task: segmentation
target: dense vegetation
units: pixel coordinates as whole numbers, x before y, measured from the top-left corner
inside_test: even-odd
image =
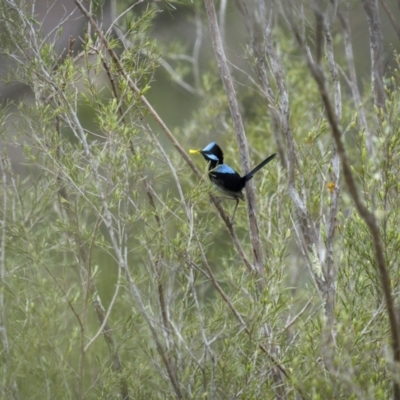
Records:
[[[114,24],[103,26],[101,3],[74,0],[77,7],[73,15],[62,14],[52,32],[44,32],[32,2],[0,0],[0,50],[9,67],[0,78],[4,84],[23,83],[32,93],[3,102],[0,112],[2,151],[0,159],[0,269],[1,399],[146,399],[185,398],[224,399],[400,399],[400,341],[398,317],[400,226],[399,182],[400,170],[400,58],[383,38],[377,0],[312,3],[238,0],[236,4],[218,3],[218,24],[212,0],[173,2],[138,2],[129,8],[126,2],[107,1]],[[204,159],[188,154],[188,148],[201,148],[215,139],[224,148],[226,161],[238,170],[248,170],[274,151],[280,156],[257,174],[246,190],[247,204],[241,203],[233,222],[229,219],[235,202],[219,201],[208,180]],[[366,75],[358,75],[348,14],[349,8],[358,7],[364,15],[371,33],[364,39],[371,53],[372,64]],[[181,90],[183,102],[174,104],[180,124],[166,123],[155,105],[175,100],[156,78],[169,80]],[[167,41],[155,30],[163,14],[178,19],[191,34]],[[85,22],[85,32],[60,44],[63,25],[70,18]],[[239,21],[245,31],[238,46],[230,41]],[[399,28],[388,5],[383,2],[395,30]]]

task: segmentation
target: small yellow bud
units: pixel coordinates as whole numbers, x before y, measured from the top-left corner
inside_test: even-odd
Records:
[[[327,185],[328,190],[329,190],[332,194],[335,188],[335,183],[333,182],[329,182]]]

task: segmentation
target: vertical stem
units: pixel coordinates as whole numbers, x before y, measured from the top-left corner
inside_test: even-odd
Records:
[[[242,169],[246,172],[250,172],[249,152],[244,127],[234,86],[224,51],[217,20],[216,12],[213,0],[204,0],[210,28],[212,43],[220,74],[227,98],[231,114],[234,124],[237,139],[239,146]],[[255,266],[260,278],[263,280],[265,271],[264,270],[262,249],[257,218],[255,188],[253,181],[249,181],[246,186],[247,206],[250,235],[253,252]]]
[[[372,157],[375,154],[372,134],[368,126],[367,120],[361,100],[361,96],[359,91],[355,66],[352,42],[351,37],[351,29],[348,17],[348,11],[347,8],[343,13],[339,8],[337,14],[343,30],[344,45],[348,71],[350,82],[350,87],[355,107],[358,113],[358,126],[365,131],[368,154]]]
[[[336,145],[334,145],[331,163],[331,176],[334,187],[331,193],[331,200],[326,231],[327,235],[326,242],[327,253],[326,262],[326,293],[325,295],[326,329],[325,337],[327,356],[331,369],[333,366],[333,355],[335,312],[337,275],[337,266],[335,266],[334,253],[334,245],[336,221],[338,210],[340,187],[340,160]],[[334,57],[332,30],[330,22],[329,23],[322,13],[323,23],[323,27],[326,40],[326,47],[328,64],[333,84],[335,111],[337,119],[340,123],[342,116],[341,90],[337,67]]]
[[[374,104],[379,108],[385,110],[385,93],[383,81],[384,68],[383,47],[383,39],[379,14],[379,6],[377,0],[362,0],[367,17],[369,27],[371,60],[372,78],[372,82],[374,93]]]
[[[13,375],[7,369],[11,367],[10,356],[10,350],[5,320],[4,299],[4,288],[7,287],[5,281],[5,249],[7,229],[6,228],[7,204],[7,175],[2,157],[0,156],[0,170],[2,179],[3,199],[3,217],[1,221],[1,231],[0,254],[0,333],[3,349],[5,356],[5,372],[7,371],[11,377]],[[16,381],[12,378],[10,384],[12,396],[14,400],[19,400],[19,390]],[[5,375],[3,378],[3,387],[5,388],[7,384]]]

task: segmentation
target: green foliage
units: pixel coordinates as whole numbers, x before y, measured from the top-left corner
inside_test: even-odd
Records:
[[[173,381],[177,381],[182,398],[274,398],[276,394],[276,359],[289,376],[278,373],[290,400],[304,392],[309,399],[390,398],[393,368],[389,353],[390,333],[370,235],[365,224],[356,211],[343,181],[335,230],[334,259],[337,270],[334,334],[334,350],[324,342],[326,323],[323,298],[310,273],[298,229],[299,224],[288,191],[286,170],[276,162],[255,176],[260,237],[264,253],[265,285],[259,292],[259,276],[247,270],[224,224],[209,199],[210,187],[203,158],[192,159],[205,175],[200,181],[155,126],[140,96],[169,96],[159,88],[155,75],[164,59],[170,60],[180,79],[188,79],[198,95],[193,112],[171,131],[184,149],[201,147],[218,137],[228,163],[240,171],[238,152],[227,99],[213,61],[195,65],[184,57],[176,61],[172,55],[190,52],[186,39],[156,42],[151,37],[161,6],[156,4],[137,12],[134,7],[118,24],[124,39],[106,35],[110,47],[122,63],[118,65],[93,31],[85,38],[81,53],[60,58],[53,43],[46,42],[28,10],[4,9],[1,13],[3,53],[10,55],[18,45],[18,62],[12,75],[31,87],[35,98],[1,110],[0,121],[1,136],[7,145],[22,148],[24,169],[21,173],[12,168],[9,154],[2,153],[0,204],[1,233],[4,237],[1,289],[2,327],[6,328],[8,346],[3,338],[1,398],[12,398],[14,382],[21,398],[63,398],[120,399],[125,384],[134,399],[159,399],[179,397]],[[374,158],[366,150],[366,132],[358,128],[358,116],[351,99],[344,94],[342,124],[348,153],[362,198],[379,219],[383,245],[395,293],[400,286],[397,256],[400,246],[399,224],[400,68],[394,69],[387,87],[386,111],[374,110],[366,88],[365,109],[376,138]],[[327,243],[327,214],[333,198],[326,185],[331,181],[333,142],[317,88],[289,33],[277,28],[290,98],[291,124],[301,164],[302,181],[297,179],[295,187],[306,195],[306,210],[318,228],[321,243]],[[251,65],[233,75],[246,83],[237,86],[253,165],[275,151],[273,126],[267,109],[280,104],[267,104],[249,69],[257,63],[247,54]],[[239,243],[252,263],[251,247],[245,205],[241,203],[234,222]],[[191,14],[204,18],[191,2],[184,2]],[[223,205],[230,215],[234,202],[224,201]],[[176,3],[168,3],[168,12],[174,14]],[[331,365],[324,361],[332,351]]]

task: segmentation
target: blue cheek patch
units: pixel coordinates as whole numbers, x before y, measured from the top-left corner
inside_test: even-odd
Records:
[[[218,161],[219,161],[219,158],[216,156],[212,154],[206,154],[206,157],[211,160]]]
[[[211,150],[215,145],[216,143],[214,142],[209,143],[202,151],[205,152],[207,152]]]
[[[236,172],[232,168],[225,164],[222,164],[216,167],[214,171],[219,173],[228,174],[235,174]]]

